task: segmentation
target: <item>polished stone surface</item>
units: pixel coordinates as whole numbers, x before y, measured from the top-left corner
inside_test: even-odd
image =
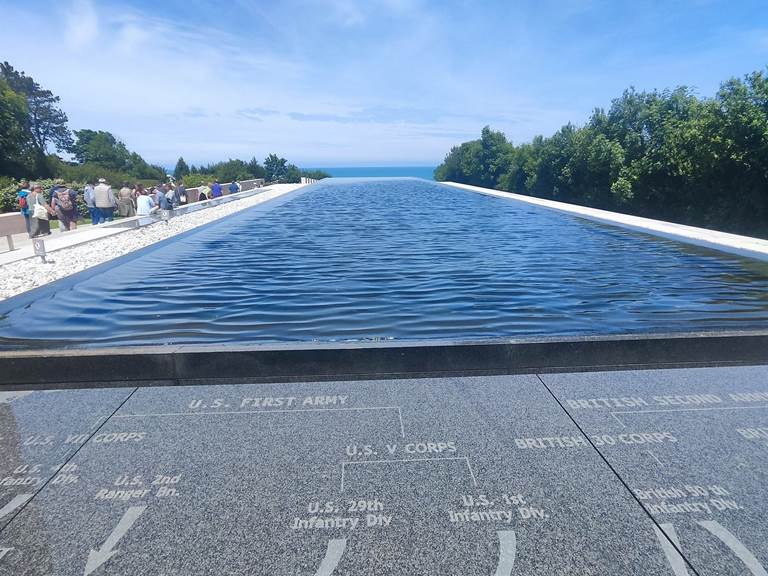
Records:
[[[185,384],[189,385],[239,382],[245,379],[252,383],[300,382],[314,380],[372,380],[384,378],[412,378],[469,376],[550,372],[596,370],[669,368],[703,366],[768,364],[768,329],[755,331],[703,332],[669,334],[505,339],[483,341],[459,340],[377,341],[210,345],[179,345],[121,347],[74,351],[66,349],[0,351],[0,391],[24,387],[36,389],[121,386],[127,381],[136,386]]]
[[[702,576],[766,575],[768,567],[768,392],[768,367],[763,367],[725,368],[541,375],[543,380],[663,529]],[[679,562],[679,554],[669,549],[670,565]],[[693,573],[677,567],[676,576]]]
[[[29,500],[38,491],[60,471],[55,483],[77,485],[81,470],[74,464],[68,463],[70,458],[119,406],[134,388],[124,389],[32,392],[0,392],[0,527],[5,526]]]
[[[268,575],[272,576],[387,575],[666,575],[671,572],[651,520],[534,375],[469,378],[154,388],[140,388],[70,461],[78,469],[78,483],[49,483],[0,534],[0,574],[17,576],[114,575]]]

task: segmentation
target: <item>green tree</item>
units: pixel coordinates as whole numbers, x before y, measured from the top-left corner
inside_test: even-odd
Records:
[[[453,147],[446,157],[443,163],[436,168],[434,174],[436,180],[441,181],[453,181],[463,183],[474,183],[479,176],[480,170],[479,166],[480,162],[480,146],[479,141],[475,140]]]
[[[25,165],[28,159],[28,153],[30,142],[30,137],[26,127],[28,112],[26,100],[23,96],[13,91],[5,80],[0,79],[0,174],[8,175],[18,178],[22,177],[26,170]]]
[[[248,170],[250,175],[254,178],[266,178],[266,172],[263,166],[253,157],[248,163]]]
[[[164,180],[166,177],[166,171],[164,167],[148,164],[137,152],[131,152],[125,165],[124,170],[137,178],[142,179]]]
[[[27,126],[38,161],[42,161],[51,145],[62,151],[68,151],[72,144],[72,137],[67,125],[68,118],[59,106],[60,98],[48,90],[44,89],[30,77],[16,70],[7,62],[2,62],[0,66],[0,78],[4,79],[15,92],[22,95],[26,98],[28,111]]]
[[[76,140],[72,148],[72,153],[81,164],[93,164],[107,170],[124,172],[133,178],[142,179],[165,180],[165,170],[161,167],[149,165],[138,153],[129,151],[124,143],[109,132],[84,129],[75,131]]]
[[[181,179],[190,173],[190,169],[184,160],[183,157],[179,157],[174,170],[173,174],[175,179]]]
[[[301,176],[312,179],[319,180],[332,177],[329,173],[321,170],[316,169],[314,170],[301,170]]]
[[[264,178],[272,182],[299,183],[302,176],[317,179],[326,178],[330,175],[320,170],[310,171],[303,171],[294,164],[289,164],[286,159],[275,154],[271,154],[266,158],[263,166],[254,158],[247,162],[239,159],[230,159],[226,161],[213,163],[196,168],[192,165],[184,182],[195,183],[217,179],[221,182],[259,178]]]
[[[125,145],[109,132],[84,129],[75,131],[76,140],[72,148],[73,155],[81,164],[90,162],[98,164],[107,168],[116,170],[123,169],[130,161],[130,153]]]
[[[296,165],[292,164],[288,164],[285,171],[281,181],[288,183],[300,183],[302,175],[300,169]]]
[[[495,187],[504,172],[508,170],[510,158],[514,151],[514,147],[507,140],[502,132],[492,130],[487,126],[482,129],[481,139],[468,142],[452,149],[441,166],[436,169],[435,176],[437,180],[452,180],[489,187]]]
[[[529,143],[514,147],[498,133],[484,127],[480,138],[453,147],[435,173],[436,179],[463,182],[547,198],[628,212],[645,216],[753,235],[768,237],[768,73],[759,70],[743,78],[726,80],[713,98],[698,98],[687,86],[670,90],[643,92],[630,88],[612,102],[609,110],[596,109],[585,126],[566,125],[549,137],[537,136]]]
[[[287,159],[279,157],[273,153],[266,158],[264,162],[264,167],[266,175],[266,179],[269,181],[281,181],[285,176],[287,168]]]
[[[236,159],[231,159],[227,161],[219,163],[214,168],[213,172],[216,178],[221,182],[230,182],[236,180],[240,180],[249,179],[251,176],[247,163],[242,160]]]

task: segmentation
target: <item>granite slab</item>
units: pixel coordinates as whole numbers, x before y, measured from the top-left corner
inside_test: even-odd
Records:
[[[271,383],[328,380],[368,380],[388,378],[448,377],[598,370],[768,364],[768,330],[734,330],[730,331],[590,336],[506,338],[490,340],[413,340],[338,342],[288,342],[264,344],[188,344],[161,346],[140,346],[82,349],[44,349],[0,350],[0,388],[98,388],[106,386],[123,386],[126,381],[137,387],[160,385],[229,383],[242,381]]]
[[[768,568],[768,399],[768,366],[716,368],[541,375],[544,381],[669,537],[701,576],[765,576]],[[671,571],[677,576],[694,573],[681,565],[676,549],[666,548]]]
[[[77,486],[51,482],[0,534],[0,574],[17,576],[228,575],[313,576],[402,575],[669,575],[669,569],[652,521],[534,375],[437,379],[208,386],[140,389],[99,431],[101,441],[90,440],[72,460],[81,475]]]
[[[127,389],[59,391],[0,391],[0,527],[5,526],[43,485],[59,473],[55,482],[63,484],[77,485],[79,481],[79,471],[76,465],[67,463],[69,459],[128,396],[134,388]]]

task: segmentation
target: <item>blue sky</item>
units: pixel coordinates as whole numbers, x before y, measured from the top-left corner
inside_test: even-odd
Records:
[[[568,121],[584,123],[594,106],[606,106],[628,86],[646,89],[691,85],[702,95],[712,95],[722,80],[768,66],[768,12],[764,1],[674,0],[659,1],[581,0],[488,1],[316,0],[245,1],[166,0],[122,2],[85,0],[0,2],[4,30],[0,38],[0,55],[59,95],[72,127],[110,130],[150,161],[171,166],[180,154],[192,164],[232,157],[261,158],[274,151],[303,166],[438,164],[452,145],[477,137],[483,124],[502,130],[515,142],[550,133]]]

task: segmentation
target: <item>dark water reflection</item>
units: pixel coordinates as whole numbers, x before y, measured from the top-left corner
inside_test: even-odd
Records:
[[[483,338],[510,336],[640,333],[768,327],[768,268],[764,264],[634,233],[510,201],[470,193],[418,180],[325,181],[306,193],[263,214],[253,210],[229,218],[94,277],[63,288],[0,320],[1,347],[48,343],[93,346],[123,344],[245,342],[378,339]]]

